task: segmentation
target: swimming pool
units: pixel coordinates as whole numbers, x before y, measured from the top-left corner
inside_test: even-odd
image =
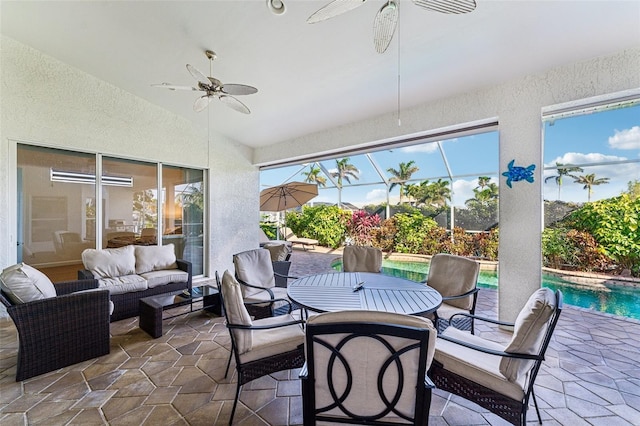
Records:
[[[640,288],[631,286],[601,285],[594,286],[577,284],[549,274],[543,274],[543,287],[562,290],[565,304],[586,308],[598,311],[640,320]],[[382,273],[387,275],[399,277],[421,282],[426,281],[429,267],[428,262],[401,261],[385,259],[383,262]],[[497,289],[498,285],[497,273],[493,271],[481,271],[478,280],[478,287],[485,288]],[[338,271],[342,269],[341,261],[337,260],[331,266]]]

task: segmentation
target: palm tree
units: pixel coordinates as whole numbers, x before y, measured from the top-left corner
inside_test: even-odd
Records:
[[[557,175],[545,178],[545,183],[551,179],[555,179],[555,181],[558,186],[558,201],[560,200],[560,196],[562,181],[563,176],[567,176],[576,179],[578,177],[571,173],[583,172],[583,168],[575,166],[563,167],[563,163],[556,162],[557,171]]]
[[[478,186],[473,189],[474,194],[474,198],[466,200],[465,203],[467,206],[478,203],[485,203],[491,200],[497,199],[499,195],[499,189],[496,183],[490,182],[491,177],[483,176],[478,177]]]
[[[338,197],[338,205],[341,206],[341,193],[343,185],[343,180],[346,180],[350,185],[351,181],[351,178],[358,180],[359,178],[359,171],[355,165],[349,163],[349,157],[346,157],[336,161],[336,171],[331,173],[332,177],[337,179]]]
[[[306,176],[304,182],[312,183],[316,183],[317,185],[322,187],[326,187],[326,177],[320,175],[321,171],[320,167],[319,167],[314,164],[310,166],[309,172],[303,172],[302,175]]]
[[[405,191],[405,187],[406,183],[411,177],[411,175],[419,170],[419,167],[414,165],[416,162],[412,160],[406,163],[403,162],[399,164],[399,169],[390,168],[386,170],[394,176],[388,181],[392,184],[388,187],[390,192],[397,184],[400,189],[400,197],[399,204],[402,204],[402,198]]]
[[[451,189],[448,181],[440,179],[433,183],[428,180],[423,181],[418,185],[410,185],[410,195],[413,196],[418,204],[425,204],[433,206],[442,207],[446,206],[447,200],[451,200]]]
[[[574,177],[576,183],[583,184],[583,189],[588,190],[588,202],[590,202],[590,196],[592,192],[592,187],[603,184],[609,183],[609,178],[596,178],[594,173],[585,175]]]

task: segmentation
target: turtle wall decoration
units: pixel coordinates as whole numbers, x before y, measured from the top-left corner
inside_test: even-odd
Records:
[[[520,181],[525,180],[530,183],[534,183],[534,178],[533,174],[536,167],[535,164],[532,164],[527,167],[518,166],[514,166],[515,160],[511,160],[508,165],[508,170],[502,173],[503,176],[507,177],[506,185],[510,188],[512,188],[512,182],[516,182]]]

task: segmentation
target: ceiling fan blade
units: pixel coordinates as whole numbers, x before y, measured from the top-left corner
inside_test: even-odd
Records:
[[[193,66],[187,63],[186,67],[187,69],[196,80],[206,86],[210,86],[211,84],[210,80],[203,73]]]
[[[211,100],[211,96],[209,95],[205,95],[200,97],[195,101],[193,108],[195,112],[200,112],[207,108],[208,105]]]
[[[397,24],[398,16],[399,12],[397,3],[392,0],[386,3],[378,12],[374,20],[374,46],[377,52],[381,54],[385,52],[389,45],[394,35]]]
[[[367,0],[334,0],[321,8],[307,18],[307,23],[311,24],[319,22],[339,15],[354,9],[362,5]]]
[[[249,108],[244,104],[233,96],[225,95],[221,95],[217,98],[223,102],[229,107],[239,112],[246,114],[250,114]]]
[[[154,87],[165,88],[171,90],[180,90],[197,91],[201,89],[189,86],[179,86],[168,83],[162,83],[158,84],[153,84],[150,86]]]
[[[476,7],[476,0],[413,0],[414,4],[418,6],[432,11],[449,14],[459,14],[472,12]]]
[[[238,96],[239,95],[248,95],[257,93],[258,89],[254,87],[246,85],[238,84],[225,84],[221,86],[221,91],[226,94]]]

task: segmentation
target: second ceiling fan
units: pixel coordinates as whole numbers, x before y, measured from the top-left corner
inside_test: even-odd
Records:
[[[374,47],[378,53],[384,53],[388,47],[392,39],[396,29],[399,13],[398,7],[399,0],[385,0],[385,4],[381,8],[376,15],[374,19]],[[467,13],[475,10],[476,6],[475,0],[412,0],[414,4],[425,9],[442,13],[455,14]],[[307,19],[307,23],[316,23],[337,16],[354,9],[364,4],[367,0],[334,0],[315,12]]]

